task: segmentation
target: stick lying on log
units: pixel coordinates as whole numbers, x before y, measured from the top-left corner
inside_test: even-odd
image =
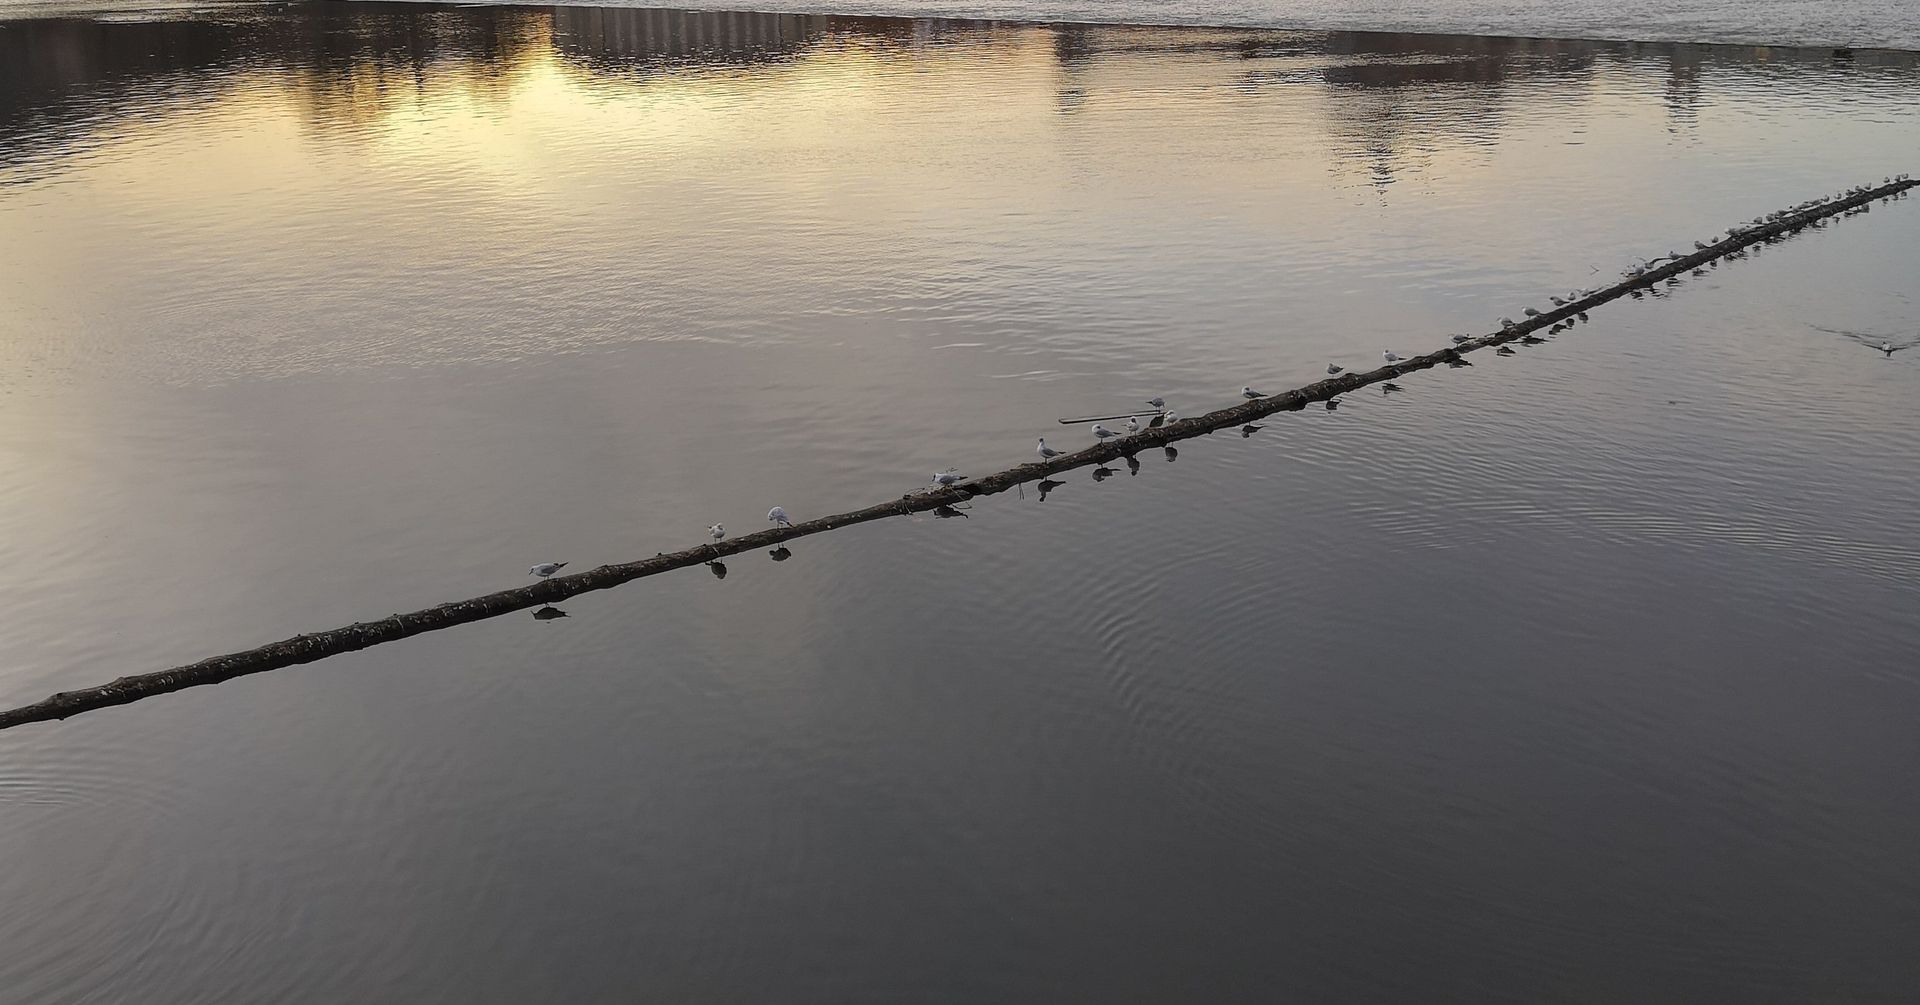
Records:
[[[889,502],[623,564],[608,565],[485,596],[285,640],[159,672],[122,677],[96,687],[57,693],[38,703],[0,711],[0,729],[56,719],[176,691],[309,662],[513,612],[842,527],[949,506],[1083,466],[1101,463],[1321,401],[1408,373],[1458,361],[1463,353],[1503,344],[1748,247],[1908,189],[1920,183],[1902,179],[1743,230],[1718,243],[1553,310],[1460,344],[1362,373],[1345,373],[1293,390],[1155,427],[1047,460],[1032,462],[948,487],[916,492]]]

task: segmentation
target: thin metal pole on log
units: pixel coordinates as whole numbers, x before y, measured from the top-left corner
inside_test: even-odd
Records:
[[[950,506],[1086,465],[1097,464],[1322,401],[1409,373],[1459,361],[1463,353],[1504,344],[1753,245],[1776,239],[1824,219],[1903,192],[1920,183],[1903,178],[1735,232],[1718,243],[1501,330],[1370,371],[1338,375],[1293,390],[1151,428],[1047,460],[1036,461],[951,486],[912,493],[892,501],[633,562],[608,565],[485,596],[285,640],[157,672],[121,677],[99,686],[57,693],[37,703],[0,711],[0,729],[58,719],[176,691],[314,661],[561,600],[751,550],[857,524]]]

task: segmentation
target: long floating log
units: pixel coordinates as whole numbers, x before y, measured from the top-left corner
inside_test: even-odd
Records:
[[[1910,189],[1920,182],[1900,179],[1736,232],[1720,243],[1653,268],[1559,308],[1453,346],[1370,371],[1338,375],[1293,390],[1159,426],[1044,461],[1032,462],[945,488],[919,491],[885,503],[632,562],[608,565],[485,596],[285,640],[157,672],[121,677],[100,686],[57,693],[37,703],[0,711],[0,729],[66,717],[176,691],[301,664],[615,587],[632,581],[852,525],[938,509],[1091,464],[1098,464],[1284,411],[1290,411],[1405,374],[1459,361],[1464,353],[1504,344],[1744,249]]]

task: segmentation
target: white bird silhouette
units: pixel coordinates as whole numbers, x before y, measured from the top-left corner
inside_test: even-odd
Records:
[[[1249,400],[1252,400],[1268,396],[1265,393],[1256,391],[1249,386],[1243,386],[1241,393],[1243,397]]]
[[[1131,434],[1139,432],[1141,427],[1136,416],[1129,416],[1126,425],[1127,432]]]
[[[711,539],[716,543],[720,542],[725,536],[725,530],[722,524],[716,523],[708,528]]]
[[[1108,429],[1099,423],[1095,423],[1092,427],[1092,433],[1099,441],[1104,442],[1104,440],[1120,435]]]
[[[966,476],[952,469],[936,473],[932,476],[932,481],[944,487],[952,485],[964,480]]]
[[[1387,364],[1395,364],[1401,361],[1402,357],[1390,350],[1383,350],[1382,357]]]
[[[1332,363],[1328,363],[1326,372],[1330,375],[1336,375],[1344,371],[1344,367]]]
[[[544,579],[553,575],[569,563],[563,562],[557,563],[541,563],[530,567],[529,574],[540,577]]]
[[[1038,439],[1036,453],[1043,459],[1050,459],[1054,457],[1059,456],[1062,452],[1053,448],[1048,447],[1045,442],[1044,437]]]
[[[776,528],[781,527],[792,528],[792,523],[786,511],[780,506],[776,506],[769,510],[767,519],[776,524]]]
[[[1156,396],[1145,401],[1156,409],[1164,408],[1165,404],[1164,398],[1160,396]]]

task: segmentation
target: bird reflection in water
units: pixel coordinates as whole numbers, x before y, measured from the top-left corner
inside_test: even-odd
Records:
[[[532,615],[535,620],[542,621],[548,621],[571,616],[566,612],[554,606],[548,605],[533,611]]]
[[[1170,445],[1164,446],[1165,459],[1169,462],[1176,461],[1179,455],[1178,449]]]
[[[1240,430],[1240,434],[1244,440],[1265,427],[1258,425],[1248,424],[1243,426]]]
[[[1103,465],[1094,469],[1092,473],[1092,477],[1095,482],[1100,482],[1116,474],[1114,470]]]
[[[1341,402],[1337,397],[1330,398],[1324,402],[1325,410],[1331,412],[1337,410]]]
[[[942,504],[931,511],[936,518],[943,519],[948,519],[956,517],[967,518],[967,513],[953,505]]]
[[[769,557],[776,562],[781,562],[785,561],[792,556],[792,552],[785,545],[781,545],[769,551]]]
[[[1063,481],[1046,479],[1039,482],[1037,486],[1040,501],[1044,502],[1050,492],[1065,484]]]
[[[1382,384],[1382,391],[1383,395],[1388,395],[1405,390],[1402,386],[1390,381]]]
[[[724,580],[727,575],[727,567],[722,563],[718,561],[711,561],[706,563],[709,570],[716,579]]]
[[[1141,464],[1137,457],[1131,454],[1127,454],[1124,458],[1126,464],[1129,470],[1130,475],[1137,475],[1141,469]]]

